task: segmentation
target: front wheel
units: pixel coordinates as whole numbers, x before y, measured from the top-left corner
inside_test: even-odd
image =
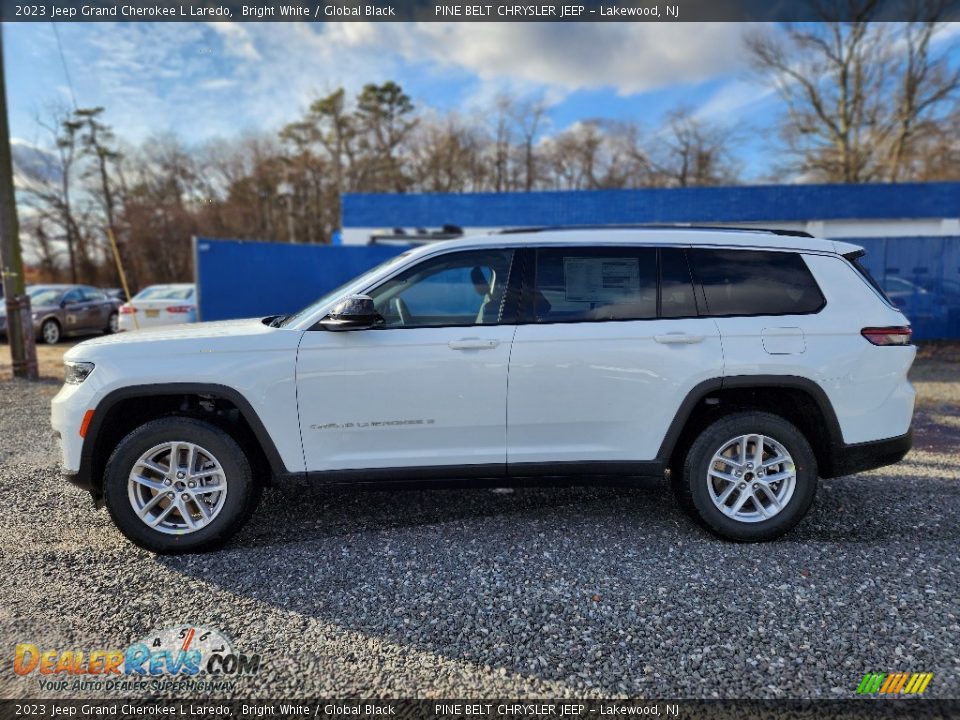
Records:
[[[252,512],[259,498],[260,487],[254,480],[249,462],[237,442],[224,430],[198,419],[182,417],[168,417],[146,423],[122,439],[108,461],[104,477],[104,499],[114,522],[128,539],[147,550],[159,553],[176,553],[211,549],[220,545],[237,532]]]
[[[793,424],[778,416],[763,412],[741,412],[724,417],[707,427],[693,443],[685,459],[680,487],[681,496],[709,529],[721,536],[736,541],[759,541],[773,539],[792,529],[806,514],[816,493],[817,469],[815,456],[806,438]]]
[[[118,332],[119,328],[119,320],[118,313],[115,312],[110,314],[107,327],[104,329],[105,334],[114,334]]]

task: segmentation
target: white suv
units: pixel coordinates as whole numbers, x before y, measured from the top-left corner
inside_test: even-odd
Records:
[[[255,507],[262,487],[277,478],[302,477],[329,484],[519,484],[577,480],[586,483],[641,476],[669,477],[681,500],[714,532],[737,541],[778,537],[798,523],[812,504],[818,477],[832,477],[898,462],[910,448],[914,393],[906,375],[915,355],[908,323],[857,262],[860,247],[788,232],[693,228],[557,228],[526,230],[451,241],[410,250],[344,285],[293,316],[212,323],[99,338],[79,344],[66,354],[66,383],[52,403],[52,422],[61,439],[66,476],[107,506],[117,526],[135,543],[156,552],[178,552],[212,547],[234,534]]]

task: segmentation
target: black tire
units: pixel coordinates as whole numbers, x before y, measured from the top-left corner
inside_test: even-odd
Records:
[[[169,554],[211,550],[220,546],[238,531],[250,516],[258,503],[262,488],[254,479],[249,461],[240,446],[227,432],[205,421],[186,417],[166,417],[146,423],[123,438],[109,458],[104,475],[104,499],[113,521],[125,536],[140,547],[156,553]],[[227,491],[222,508],[209,524],[195,531],[182,534],[167,534],[150,527],[138,516],[131,503],[128,493],[128,477],[134,465],[143,454],[155,446],[172,441],[184,441],[196,444],[210,452],[218,459],[226,477]]]
[[[116,323],[118,322],[118,313],[115,312],[110,314],[106,328],[104,330],[104,334],[113,334],[118,331],[115,328],[117,327]]]
[[[737,412],[721,418],[706,428],[691,445],[682,467],[682,476],[675,485],[683,505],[693,510],[697,518],[710,530],[721,537],[740,542],[753,542],[774,539],[788,532],[802,520],[812,504],[817,489],[817,467],[815,455],[804,435],[792,424],[779,416],[759,411]],[[793,459],[796,477],[794,491],[782,510],[768,519],[752,522],[741,521],[728,516],[715,505],[708,488],[707,473],[714,456],[731,438],[758,432],[780,443]],[[755,508],[749,500],[746,507]]]
[[[60,341],[62,334],[60,324],[54,319],[47,319],[42,323],[39,335],[39,339],[44,343],[48,345],[55,345]]]

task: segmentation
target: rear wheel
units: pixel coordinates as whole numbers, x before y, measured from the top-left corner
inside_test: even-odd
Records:
[[[741,412],[724,417],[706,428],[692,444],[685,460],[679,488],[684,504],[693,508],[701,521],[712,531],[728,539],[739,541],[756,541],[773,539],[789,531],[804,517],[814,499],[817,483],[816,459],[805,437],[795,426],[779,416],[762,412]]]
[[[118,313],[115,312],[110,314],[107,327],[106,327],[104,332],[107,334],[113,334],[118,332],[119,326],[119,322]]]
[[[259,499],[260,487],[254,480],[249,462],[240,447],[230,435],[216,426],[193,418],[170,417],[148,422],[125,437],[119,444],[108,461],[104,479],[104,497],[111,516],[118,527],[135,544],[157,553],[174,553],[211,549],[220,545],[237,532],[252,512]]]

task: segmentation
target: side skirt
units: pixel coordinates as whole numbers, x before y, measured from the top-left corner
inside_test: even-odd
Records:
[[[383,468],[319,471],[288,475],[292,479],[303,477],[310,482],[331,486],[350,486],[374,488],[434,488],[560,486],[621,485],[637,479],[664,478],[664,465],[659,461],[636,462],[628,461],[598,461],[592,462],[549,463],[523,463],[508,466],[497,464]]]

